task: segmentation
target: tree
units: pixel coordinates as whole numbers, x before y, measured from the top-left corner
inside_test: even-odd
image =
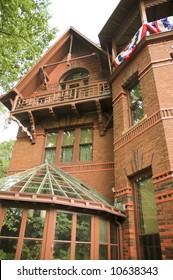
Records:
[[[0,3],[0,83],[3,90],[5,91],[12,87],[16,81],[18,81],[31,67],[41,56],[48,46],[50,41],[54,38],[58,29],[49,27],[49,21],[51,17],[49,12],[48,7],[50,3],[49,0],[1,0]]]
[[[6,176],[7,176],[8,166],[9,168],[10,161],[12,154],[13,147],[14,145],[14,141],[10,140],[12,141],[7,141],[0,143],[0,178],[2,178]]]

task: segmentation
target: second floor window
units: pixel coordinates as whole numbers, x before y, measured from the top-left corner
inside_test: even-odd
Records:
[[[45,149],[45,159],[48,163],[52,164],[59,163],[83,161],[91,161],[92,159],[93,141],[93,132],[92,128],[88,127],[86,128],[80,128],[65,130],[61,130],[57,132],[48,132],[47,135]]]
[[[130,103],[131,117],[132,121],[132,125],[137,123],[144,117],[143,104],[142,97],[141,88],[139,83],[136,83],[133,87],[129,88]]]

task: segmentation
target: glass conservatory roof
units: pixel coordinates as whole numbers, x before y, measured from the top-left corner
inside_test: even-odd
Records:
[[[110,206],[111,205],[103,196],[74,177],[63,171],[63,170],[45,163],[45,164],[36,167],[13,175],[0,179],[0,191],[10,191],[22,193],[49,194],[62,197],[79,199],[86,201],[92,201],[96,202],[103,203]]]

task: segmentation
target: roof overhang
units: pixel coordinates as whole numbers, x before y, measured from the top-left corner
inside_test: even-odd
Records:
[[[89,201],[83,201],[79,199],[75,199],[51,195],[37,194],[21,193],[9,191],[0,191],[0,199],[1,203],[4,202],[13,202],[17,203],[18,201],[21,205],[26,205],[27,203],[32,204],[43,205],[47,207],[54,207],[60,209],[70,210],[83,212],[92,212],[110,214],[117,216],[117,217],[126,218],[126,214],[121,211],[117,209],[112,206],[106,205],[102,203],[95,202]]]

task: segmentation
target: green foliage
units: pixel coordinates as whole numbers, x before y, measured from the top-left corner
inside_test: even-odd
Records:
[[[47,48],[50,42],[54,37],[58,29],[49,27],[49,21],[51,17],[48,7],[50,3],[49,0],[1,0],[0,3],[0,75],[1,87],[5,90],[13,86],[15,82],[19,80],[31,67],[40,57]]]
[[[13,147],[14,145],[14,141],[10,140],[12,141],[7,141],[0,143],[0,178],[6,177],[7,173],[9,167],[10,161],[12,154]]]

